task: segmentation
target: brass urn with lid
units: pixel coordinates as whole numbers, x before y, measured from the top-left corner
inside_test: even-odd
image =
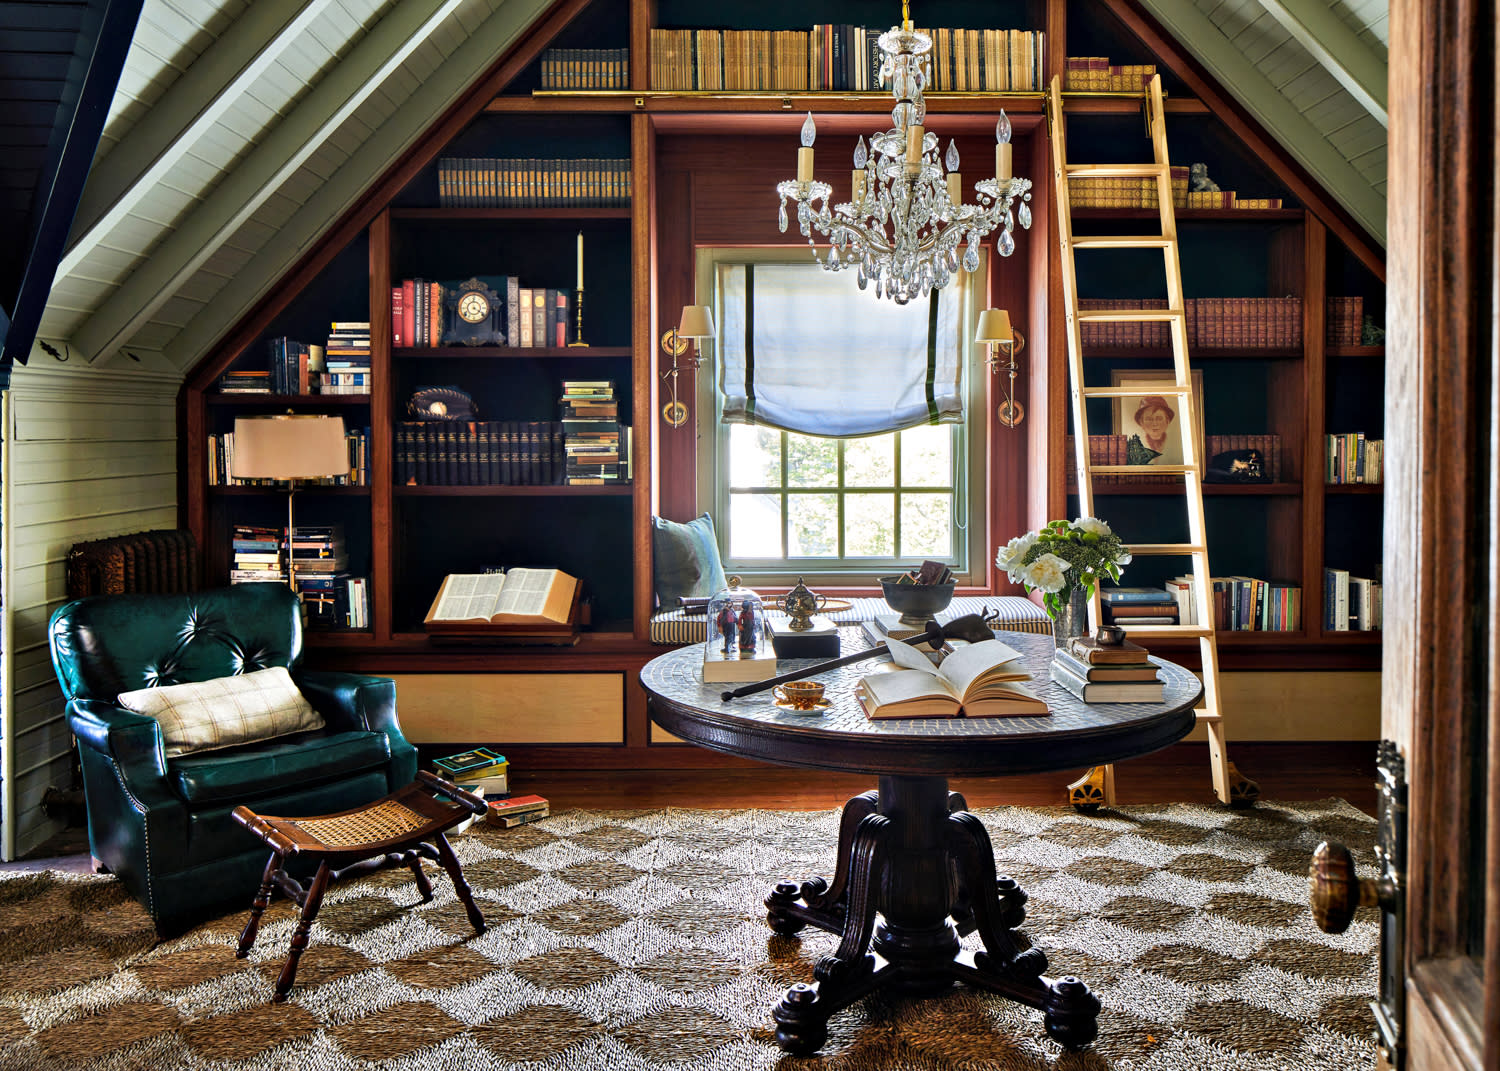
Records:
[[[808,631],[813,627],[812,616],[824,607],[827,601],[826,596],[814,593],[804,585],[803,578],[799,577],[796,586],[781,599],[781,607],[790,619],[788,626],[789,630],[795,632]]]

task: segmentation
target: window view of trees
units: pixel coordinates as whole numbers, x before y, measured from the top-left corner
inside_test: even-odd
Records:
[[[857,439],[828,439],[754,426],[736,425],[727,429],[726,452],[729,487],[728,556],[733,561],[774,561],[790,559],[822,559],[831,564],[923,559],[953,559],[958,552],[955,500],[959,432],[954,426],[931,426]]]

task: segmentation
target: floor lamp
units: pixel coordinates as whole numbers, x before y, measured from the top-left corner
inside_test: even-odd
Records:
[[[294,538],[293,501],[297,480],[345,476],[351,472],[343,418],[338,416],[285,414],[281,415],[235,418],[231,475],[237,479],[247,478],[288,481],[287,544],[287,583],[295,592],[296,586],[292,565]]]

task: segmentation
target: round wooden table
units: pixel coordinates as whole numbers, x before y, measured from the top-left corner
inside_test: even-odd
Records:
[[[834,877],[779,882],[766,899],[768,923],[777,934],[793,935],[809,924],[842,936],[837,952],[818,961],[814,983],[791,986],[774,1010],[777,1043],[786,1051],[805,1055],[823,1046],[829,1017],[881,986],[916,995],[936,993],[961,980],[1043,1011],[1047,1033],[1069,1050],[1081,1050],[1095,1040],[1100,1002],[1077,977],[1047,978],[1045,954],[1018,936],[1027,897],[1014,880],[997,874],[990,839],[959,793],[948,791],[949,776],[999,776],[1096,766],[1146,754],[1182,739],[1193,727],[1202,684],[1185,668],[1153,657],[1165,686],[1163,703],[1085,704],[1050,679],[1052,637],[1000,631],[996,637],[1021,653],[1034,689],[1052,709],[1050,715],[1006,718],[868,719],[852,689],[883,657],[817,674],[832,705],[821,713],[795,713],[775,707],[769,691],[726,701],[721,694],[736,685],[702,683],[699,645],[676,649],[651,661],[640,671],[653,722],[683,739],[720,752],[796,767],[877,774],[879,789],[856,796],[843,807]],[[841,629],[844,654],[870,646],[861,630]],[[960,937],[977,931],[983,951],[962,949]],[[782,660],[782,673],[812,665],[815,660]]]

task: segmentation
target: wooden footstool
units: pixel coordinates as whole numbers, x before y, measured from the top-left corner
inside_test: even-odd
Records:
[[[232,817],[272,849],[263,880],[238,946],[237,957],[244,958],[254,945],[261,917],[277,887],[302,907],[291,942],[288,959],[276,983],[274,1001],[284,1002],[294,983],[299,958],[309,942],[310,930],[330,881],[392,867],[410,867],[424,903],[433,900],[433,890],[420,861],[425,858],[439,863],[447,871],[477,935],[485,931],[485,922],[444,833],[470,815],[484,815],[485,801],[430,773],[419,771],[415,782],[380,800],[337,814],[306,818],[261,816],[244,806],[235,807]],[[284,864],[289,855],[319,859],[316,874],[307,888],[287,873]],[[353,860],[335,870],[331,862]]]

